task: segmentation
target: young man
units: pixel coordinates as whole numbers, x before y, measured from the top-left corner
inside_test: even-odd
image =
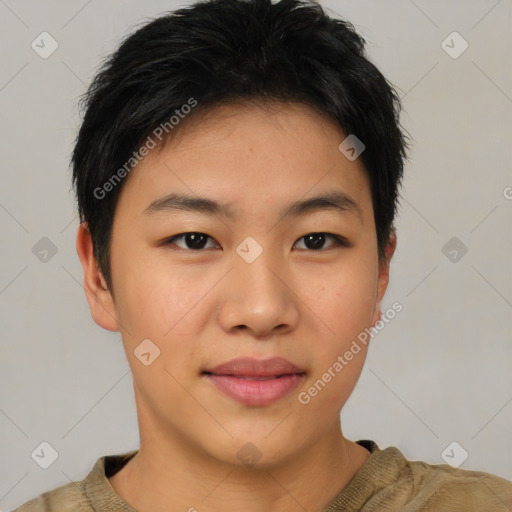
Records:
[[[346,440],[340,427],[340,412],[358,381],[368,349],[367,330],[378,324],[397,237],[393,226],[407,143],[398,121],[400,105],[393,88],[364,55],[364,42],[349,23],[328,17],[319,5],[290,0],[214,0],[198,3],[155,20],[128,37],[95,78],[86,98],[86,112],[73,155],[73,173],[81,219],[76,246],[83,268],[86,295],[94,321],[106,330],[120,331],[133,376],[140,434],[140,450],[100,458],[85,479],[54,489],[25,504],[18,511],[140,511],[144,512],[211,511],[277,512],[302,511],[504,511],[512,508],[512,483],[495,475],[406,460],[396,447],[381,449],[371,440]]]

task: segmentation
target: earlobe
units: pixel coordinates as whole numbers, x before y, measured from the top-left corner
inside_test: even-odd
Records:
[[[100,326],[109,331],[119,331],[115,307],[110,291],[108,290],[106,282],[102,274],[97,261],[93,253],[93,245],[90,233],[86,222],[82,222],[78,228],[76,243],[76,249],[82,265],[84,276],[83,281],[83,285],[93,320]]]
[[[375,309],[373,318],[371,323],[371,327],[374,327],[380,320],[382,316],[382,313],[380,307],[380,302],[376,307]]]
[[[391,260],[396,248],[397,242],[396,232],[392,228],[385,250],[385,260],[379,264],[379,272],[377,290],[377,301],[372,322],[373,327],[381,318],[382,314],[380,304],[388,287],[389,279],[389,269]]]
[[[378,302],[380,303],[384,295],[388,285],[389,281],[389,272],[390,264],[391,260],[396,248],[397,243],[397,239],[395,229],[391,230],[389,238],[385,248],[385,260],[379,264],[378,289]]]

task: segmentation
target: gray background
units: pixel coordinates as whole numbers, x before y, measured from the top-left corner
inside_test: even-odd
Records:
[[[404,310],[373,340],[364,372],[342,415],[343,430],[349,439],[373,439],[382,447],[397,445],[408,458],[444,464],[441,453],[455,440],[470,454],[461,467],[491,472],[512,480],[512,260],[512,199],[511,151],[512,113],[512,0],[407,1],[333,0],[320,3],[352,21],[368,43],[368,53],[404,98],[403,124],[415,140],[406,176],[398,222],[398,246],[391,268],[391,280],[383,307],[400,300]],[[68,163],[80,119],[76,104],[101,60],[133,26],[184,3],[169,1],[30,1],[0,0],[0,58],[1,159],[0,226],[2,241],[0,272],[1,357],[0,434],[0,510],[9,510],[44,491],[84,478],[98,457],[138,448],[138,433],[131,378],[119,335],[101,329],[91,319],[82,286],[82,271],[74,246],[77,226]],[[59,457],[47,470],[40,468],[29,455],[44,440],[57,450]],[[48,59],[42,59],[30,46],[42,31],[48,31],[60,46]],[[459,58],[449,57],[440,44],[455,30],[470,44]],[[58,252],[44,263],[31,250],[42,237],[50,238]],[[441,250],[453,236],[469,249],[454,263]]]

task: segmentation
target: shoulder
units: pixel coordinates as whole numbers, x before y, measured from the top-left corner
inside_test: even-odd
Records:
[[[424,510],[442,510],[446,512],[465,511],[507,511],[512,510],[512,482],[493,474],[452,467],[447,464],[431,464],[421,461],[406,461],[401,472],[401,483],[409,486],[411,491],[410,499],[423,504]]]
[[[79,512],[92,512],[93,510],[89,501],[82,490],[81,482],[73,482],[43,493],[37,497],[25,503],[11,512],[70,512],[74,511]]]
[[[411,512],[461,512],[512,512],[512,482],[496,475],[480,471],[475,471],[453,467],[447,464],[432,464],[417,460],[408,460],[400,450],[393,446],[381,449],[372,440],[357,441],[371,452],[370,457],[349,484],[326,511],[332,512],[344,510],[358,510],[368,512],[378,510],[396,510]]]
[[[97,459],[92,468],[84,479],[80,481],[74,481],[43,493],[37,497],[23,504],[11,512],[95,512],[99,510],[110,510],[135,512],[114,490],[109,484],[108,477],[121,469],[139,450],[133,450],[126,453],[114,455],[106,455]]]

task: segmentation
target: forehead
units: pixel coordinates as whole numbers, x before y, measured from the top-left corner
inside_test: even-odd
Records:
[[[231,212],[242,215],[257,207],[261,211],[274,208],[282,213],[284,205],[323,191],[344,192],[364,209],[371,197],[369,180],[360,158],[350,162],[337,148],[346,137],[337,123],[308,106],[301,103],[260,105],[248,102],[213,107],[203,112],[199,111],[182,120],[166,144],[151,151],[130,173],[121,193],[118,208],[136,210],[140,215],[152,203],[173,192],[214,198],[219,202],[231,205]]]

